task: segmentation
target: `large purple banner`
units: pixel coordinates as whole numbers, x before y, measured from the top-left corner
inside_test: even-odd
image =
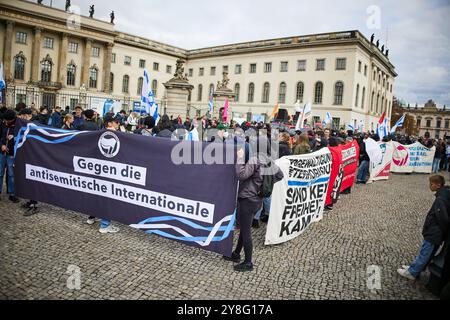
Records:
[[[150,234],[155,234],[220,254],[231,256],[237,185],[234,164],[225,164],[225,155],[234,154],[233,146],[226,146],[219,144],[205,144],[197,142],[181,142],[109,131],[84,132],[68,131],[37,126],[30,123],[22,127],[18,132],[16,143],[15,174],[17,195],[23,198],[36,200],[97,217],[117,221],[145,231]],[[211,164],[211,154],[216,161]]]

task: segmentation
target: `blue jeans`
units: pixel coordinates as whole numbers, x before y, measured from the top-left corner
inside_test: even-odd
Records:
[[[254,219],[258,220],[262,217],[260,216],[269,216],[270,212],[271,201],[271,197],[266,197],[268,198],[263,198],[263,205],[261,209],[256,213]]]
[[[5,169],[7,169],[8,181],[8,193],[11,197],[15,195],[14,174],[14,170],[13,166],[14,162],[14,157],[9,155],[1,154],[0,155],[0,194],[2,191],[3,183],[5,171]]]
[[[360,182],[366,182],[366,178],[369,168],[369,161],[365,160],[363,160],[360,165],[358,170],[357,177],[357,181]]]
[[[420,274],[424,271],[429,262],[430,262],[436,246],[425,240],[424,240],[419,253],[414,262],[413,262],[408,270],[413,277],[418,278]]]
[[[438,173],[440,168],[440,163],[441,159],[439,158],[434,158],[432,166],[432,173]]]

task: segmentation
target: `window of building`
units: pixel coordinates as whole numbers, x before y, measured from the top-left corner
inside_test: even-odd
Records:
[[[375,92],[372,92],[371,102],[371,106],[370,111],[373,112],[373,111],[374,107],[373,109],[374,104]]]
[[[122,88],[122,92],[125,93],[129,93],[129,77],[128,75],[124,75],[123,77]]]
[[[280,84],[279,91],[279,98],[278,102],[282,104],[286,103],[286,84],[287,83],[283,82]]]
[[[358,107],[359,103],[359,95],[360,85],[358,84],[357,83],[356,92],[355,107]]]
[[[189,77],[193,77],[193,70],[191,67],[188,72]]]
[[[444,125],[445,129],[449,129],[450,125],[450,120],[445,120],[445,124]]]
[[[250,83],[249,85],[248,92],[248,97],[247,101],[250,103],[253,103],[254,101],[255,86],[254,83]]]
[[[362,69],[362,62],[360,61],[358,61],[358,72],[361,73]]]
[[[419,129],[421,125],[421,118],[418,118],[416,124]]]
[[[362,96],[361,104],[361,108],[364,109],[365,105],[365,101],[366,89],[367,88],[363,87]]]
[[[255,64],[250,64],[250,71],[248,72],[252,73],[256,73],[256,71],[257,65]]]
[[[152,88],[153,96],[156,98],[158,94],[158,83],[156,79],[155,78],[152,82]]]
[[[21,32],[17,32],[16,35],[16,43],[26,44],[27,42],[27,33]]]
[[[317,59],[316,62],[316,71],[324,71],[325,69],[325,59]]]
[[[240,85],[241,84],[237,83],[236,82],[234,90],[235,94],[235,98],[234,100],[235,102],[239,102],[240,92]]]
[[[297,72],[298,71],[306,71],[306,60],[298,60]]]
[[[146,64],[146,61],[142,59],[140,59],[139,62],[139,68],[145,68]]]
[[[70,101],[70,110],[74,110],[75,108],[79,103],[79,99],[75,98],[71,98]]]
[[[100,48],[98,47],[92,47],[91,49],[91,53],[92,57],[99,57],[100,55]]]
[[[335,87],[334,101],[334,105],[342,105],[343,101],[344,86],[343,82],[339,81],[340,82],[336,82]]]
[[[270,94],[270,85],[267,81],[263,86],[263,90],[262,103],[267,103],[269,102]]]
[[[441,128],[442,120],[438,119],[436,122],[436,128]]]
[[[142,95],[143,81],[143,77],[139,77],[138,79],[137,90],[137,95]]]
[[[153,71],[159,71],[159,63],[155,62],[153,64]]]
[[[391,83],[390,87],[390,91],[392,94],[393,87]]]
[[[76,66],[72,63],[67,66],[67,85],[70,86],[75,86],[76,72]]]
[[[376,106],[376,110],[375,110],[377,114],[379,111],[380,96],[381,95],[377,94]]]
[[[109,90],[109,92],[113,92],[114,90],[114,75],[111,71],[110,75]]]
[[[323,91],[323,83],[321,82],[317,82],[315,85],[314,99],[314,103],[316,104],[320,104],[322,103]]]
[[[346,58],[337,58],[336,61],[336,70],[345,70],[346,68]]]
[[[368,68],[366,64],[364,67],[364,76],[367,76],[367,72]]]
[[[172,72],[172,66],[170,65],[166,65],[166,73],[171,74]]]
[[[111,58],[111,63],[115,63],[116,61],[116,54],[114,53],[112,53]]]
[[[26,59],[22,52],[21,52],[15,57],[14,62],[15,67],[14,70],[14,79],[19,80],[24,80],[25,76],[25,65]]]
[[[27,104],[26,103],[26,94],[16,94],[16,104],[23,103]]]
[[[214,66],[215,67],[211,67],[210,70],[210,74],[211,76],[215,76],[216,74],[216,67]]]
[[[373,74],[373,81],[376,81],[376,71],[374,71]]]
[[[95,68],[90,68],[89,71],[89,88],[97,88],[98,72],[99,71]]]
[[[52,69],[53,63],[51,59],[50,59],[48,55],[41,63],[41,81],[44,82],[51,82],[52,76]]]
[[[197,101],[202,101],[202,94],[203,88],[202,84],[199,84],[198,88],[198,92]]]
[[[340,118],[333,117],[332,124],[332,128],[335,129],[339,129],[340,127]]]
[[[299,82],[297,83],[296,92],[296,101],[300,101],[298,102],[303,103],[304,93],[304,84],[303,82]]]
[[[124,65],[131,66],[131,59],[133,59],[129,56],[125,56],[124,59]]]
[[[235,66],[235,74],[241,74],[242,72],[242,65],[239,64]]]
[[[43,42],[43,46],[44,48],[53,49],[53,47],[54,39],[49,37],[44,37]]]
[[[432,120],[428,119],[426,121],[426,126],[427,128],[431,128],[431,121]]]
[[[209,89],[209,97],[213,95],[214,91],[214,84],[210,84]]]
[[[73,42],[69,42],[68,47],[68,52],[72,53],[76,53],[75,54],[78,52],[78,43]]]
[[[265,73],[269,73],[272,72],[272,63],[270,62],[266,63],[264,65],[264,71]]]
[[[280,68],[280,72],[288,72],[288,62],[284,61],[285,62],[281,62]]]
[[[228,73],[229,69],[228,65],[224,65],[223,68],[223,72],[224,72]]]
[[[203,76],[204,74],[204,68],[199,68],[199,76]]]

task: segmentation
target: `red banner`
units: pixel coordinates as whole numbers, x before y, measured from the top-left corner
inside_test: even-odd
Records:
[[[355,181],[358,167],[359,153],[359,146],[356,140],[350,143],[336,147],[329,147],[332,154],[332,167],[326,201],[326,205],[330,205],[336,203],[339,196],[340,192],[352,187]]]

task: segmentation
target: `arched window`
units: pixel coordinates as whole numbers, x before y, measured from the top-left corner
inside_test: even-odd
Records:
[[[14,71],[14,79],[19,80],[24,80],[25,76],[25,63],[26,59],[22,51],[17,55],[15,56],[14,61],[15,68]]]
[[[254,101],[254,96],[255,88],[254,83],[250,83],[249,85],[248,92],[248,101],[249,103],[253,103]]]
[[[371,102],[371,112],[373,112],[375,94],[374,90],[372,93]]]
[[[380,112],[379,111],[379,100],[380,96],[381,95],[377,94],[376,107],[376,113]]]
[[[41,62],[41,81],[44,82],[51,82],[52,76],[52,68],[53,64],[52,60],[48,54]]]
[[[210,84],[209,89],[209,96],[212,96],[214,92],[214,84]]]
[[[340,82],[336,82],[335,86],[334,101],[334,105],[342,105],[343,101],[343,98],[344,86],[343,82],[339,81]]]
[[[155,78],[152,82],[152,89],[153,95],[156,99],[157,95],[158,87],[158,83],[156,79]]]
[[[362,93],[361,108],[364,109],[365,105],[365,101],[366,89],[367,88],[363,87]]]
[[[91,67],[89,70],[89,87],[92,88],[97,88],[98,74],[98,69],[94,68],[96,67]]]
[[[203,88],[202,84],[199,84],[198,89],[198,94],[197,99],[198,101],[202,101],[202,94]]]
[[[235,95],[235,100],[233,101],[238,102],[239,102],[240,90],[240,85],[241,84],[237,83],[235,85],[235,91],[234,89]]]
[[[385,99],[383,96],[381,100],[380,113],[383,113],[385,110]]]
[[[143,81],[143,77],[139,77],[138,79],[137,90],[137,95],[142,95]]]
[[[358,107],[359,101],[359,95],[360,85],[358,84],[357,83],[356,92],[355,107]]]
[[[303,103],[304,93],[304,84],[303,82],[299,82],[297,83],[296,94],[296,101],[300,101],[300,103]]]
[[[129,93],[129,77],[128,75],[124,75],[123,77],[122,88],[122,92],[125,93]]]
[[[75,86],[76,72],[76,66],[72,63],[68,65],[67,66],[67,85],[70,86]]]
[[[316,104],[320,104],[322,103],[323,93],[323,83],[321,82],[317,82],[315,85],[314,99],[314,103]]]
[[[262,103],[267,103],[269,102],[270,92],[270,85],[267,81],[263,86],[263,90]]]
[[[282,82],[279,87],[279,97],[278,101],[283,104],[286,103],[286,83],[284,82]]]
[[[114,90],[114,75],[111,71],[110,75],[110,79],[109,86],[110,84],[109,91],[109,92],[113,92]]]

